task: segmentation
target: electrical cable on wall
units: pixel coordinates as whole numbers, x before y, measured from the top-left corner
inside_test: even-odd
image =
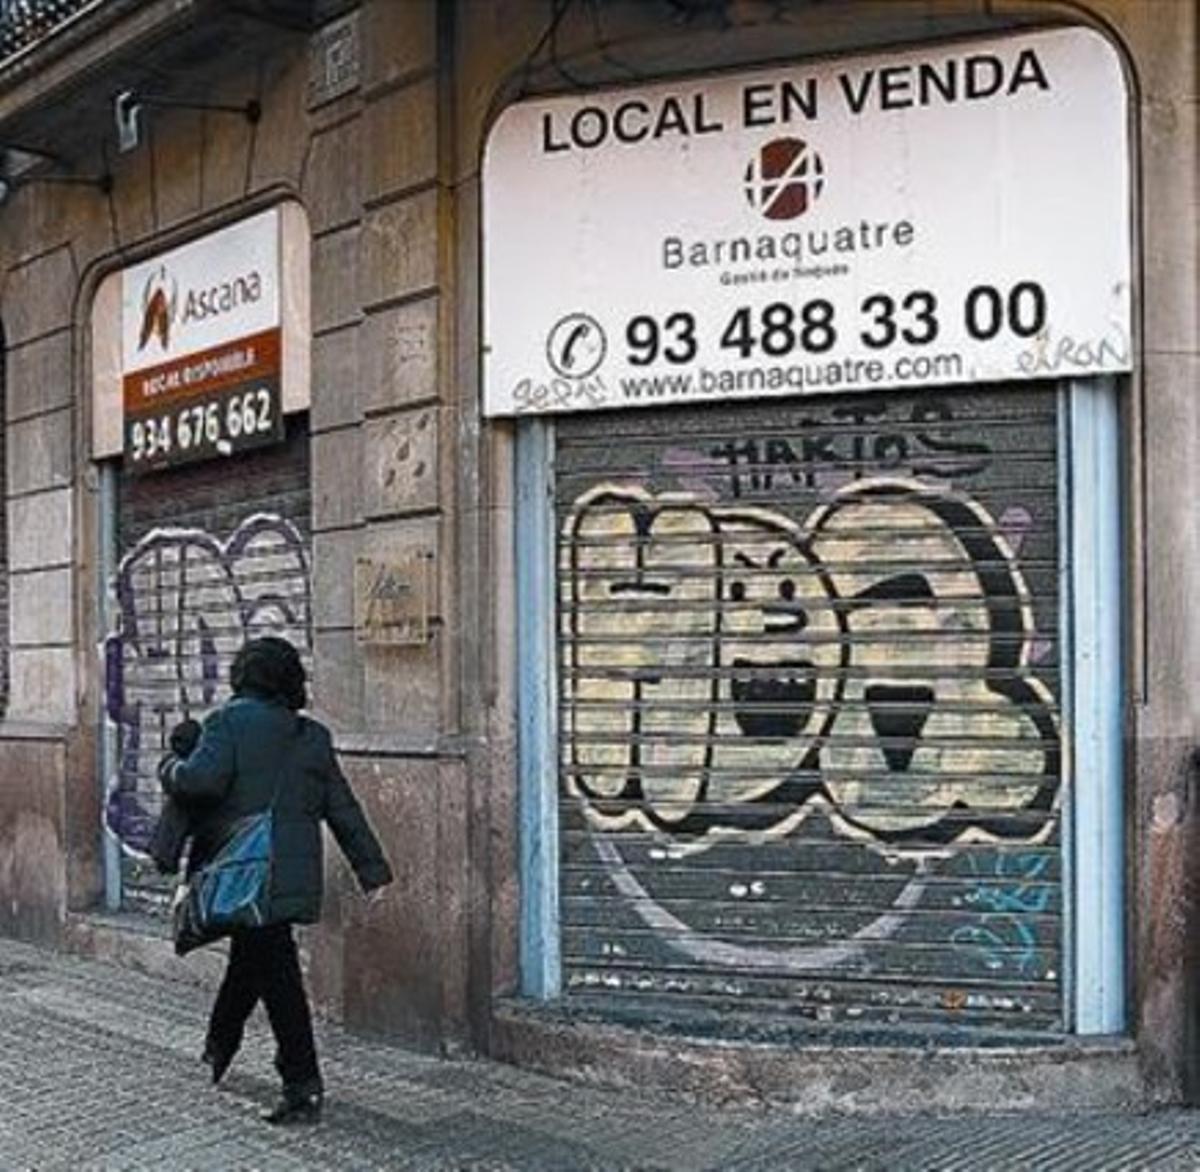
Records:
[[[551,52],[550,62],[567,81],[578,86],[579,82],[566,73],[557,58],[556,39],[558,27],[575,0],[552,0],[550,20],[533,48],[526,57],[521,67],[522,80],[520,90],[522,95],[528,92],[528,84],[532,76],[537,59],[546,46],[550,44]]]
[[[609,49],[609,43],[603,29],[600,11],[600,0],[586,0],[591,18],[596,47],[602,61],[625,72],[634,80],[643,80],[645,75],[628,63],[616,57]]]

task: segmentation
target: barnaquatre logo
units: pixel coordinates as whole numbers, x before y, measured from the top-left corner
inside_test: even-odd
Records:
[[[152,336],[157,337],[163,350],[169,349],[171,325],[175,321],[178,298],[177,282],[168,273],[165,265],[160,265],[152,271],[145,284],[142,297],[142,321],[138,345],[139,352],[144,349]]]
[[[803,214],[820,195],[824,184],[824,169],[820,155],[801,140],[791,137],[774,139],[764,144],[756,156],[747,164],[744,175],[745,191],[749,204],[770,220],[792,219]]]

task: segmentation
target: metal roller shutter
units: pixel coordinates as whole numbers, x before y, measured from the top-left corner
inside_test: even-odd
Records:
[[[197,464],[153,475],[120,477],[117,534],[120,560],[114,589],[118,629],[107,645],[108,711],[119,731],[119,758],[107,819],[122,841],[122,892],[124,905],[153,910],[164,907],[168,889],[143,854],[162,802],[155,770],[173,724],[187,716],[199,719],[228,695],[228,670],[233,654],[248,636],[270,632],[286,635],[308,656],[311,649],[311,556],[309,442],[306,416],[289,418],[286,443],[226,460]]]
[[[561,948],[567,997],[615,1008],[670,1003],[828,1021],[1063,1029],[1057,396],[1046,388],[979,391],[862,396],[569,417],[556,424],[555,471],[559,591]]]

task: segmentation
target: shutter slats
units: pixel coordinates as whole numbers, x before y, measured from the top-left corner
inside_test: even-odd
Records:
[[[830,1020],[1062,1030],[1062,899],[1058,585],[1057,418],[1054,392],[1004,387],[970,392],[806,400],[569,417],[556,424],[561,925],[565,995],[620,1012],[628,1001]]]
[[[311,639],[311,503],[307,419],[302,416],[288,418],[286,443],[221,461],[192,465],[153,475],[120,477],[118,516],[119,571],[115,585],[121,679],[119,794],[123,802],[126,850],[122,858],[123,901],[156,914],[166,913],[169,886],[138,851],[162,804],[156,771],[171,728],[186,716],[198,719],[228,695],[228,670],[237,648],[251,635],[279,632],[294,640],[307,657]]]

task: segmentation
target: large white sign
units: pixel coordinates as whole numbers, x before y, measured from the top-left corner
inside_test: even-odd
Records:
[[[1128,370],[1131,364],[1130,230],[1125,87],[1116,53],[1097,33],[1064,29],[611,91],[524,102],[504,110],[489,136],[483,172],[485,413],[492,415],[561,412],[888,387],[1067,377]]]

